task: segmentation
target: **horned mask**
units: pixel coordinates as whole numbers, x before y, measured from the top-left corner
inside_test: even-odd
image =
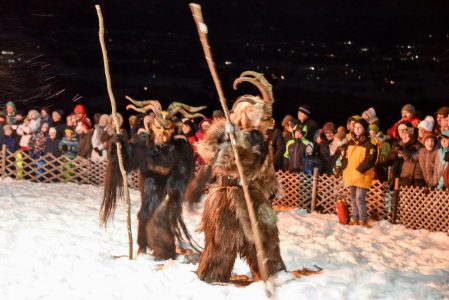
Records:
[[[231,120],[235,125],[241,129],[248,130],[259,129],[261,121],[265,118],[272,116],[272,107],[274,100],[272,92],[272,86],[266,79],[263,74],[252,71],[245,71],[233,82],[233,88],[236,90],[239,84],[243,82],[248,82],[254,84],[259,90],[262,96],[245,95],[238,98],[233,105],[231,113]]]
[[[145,113],[151,111],[155,114],[153,122],[149,125],[145,123],[145,129],[148,131],[153,131],[155,144],[163,144],[169,142],[175,134],[176,125],[173,121],[176,114],[179,113],[188,118],[195,118],[199,117],[206,118],[199,111],[206,108],[206,106],[194,107],[178,102],[172,102],[166,110],[162,110],[160,102],[156,100],[151,100],[137,101],[128,96],[124,96],[132,103],[126,106],[126,110],[132,109],[138,112]]]

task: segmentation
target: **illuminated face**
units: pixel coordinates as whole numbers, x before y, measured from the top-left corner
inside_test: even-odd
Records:
[[[6,110],[8,115],[12,115],[14,112],[14,108],[11,106],[6,106]]]
[[[425,135],[424,134],[428,133],[428,131],[423,128],[419,127],[421,128],[418,128],[418,137],[421,138]]]
[[[448,148],[449,146],[449,137],[447,138],[442,138],[441,140],[441,144],[442,148]]]
[[[152,124],[151,128],[154,134],[154,142],[159,145],[162,144],[169,142],[172,138],[175,130],[173,122],[166,120],[162,120],[162,121],[155,118]]]
[[[353,126],[353,130],[355,135],[358,136],[359,136],[364,133],[365,130],[363,126],[359,123],[355,123]]]
[[[308,118],[307,114],[303,113],[302,111],[298,111],[298,115],[297,113],[298,119],[302,122],[303,122]]]
[[[435,142],[433,138],[427,138],[424,143],[424,145],[426,149],[426,150],[431,151],[432,151],[435,145]]]
[[[403,119],[410,119],[413,117],[413,113],[412,115],[409,111],[403,110],[402,109],[401,114]]]
[[[327,140],[329,141],[333,140],[334,136],[333,132],[331,131],[326,131],[325,134]]]
[[[52,112],[52,118],[54,122],[59,122],[61,119],[61,115],[60,117],[59,113],[55,112]]]

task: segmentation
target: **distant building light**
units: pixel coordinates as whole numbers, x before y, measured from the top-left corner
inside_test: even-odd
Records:
[[[418,59],[419,58],[418,55],[415,55],[415,58]]]
[[[396,83],[394,80],[390,80],[389,82],[392,86],[393,85]]]
[[[329,57],[334,58],[336,57],[335,54],[331,53],[330,55],[329,53]]]
[[[283,80],[286,78],[284,77],[286,76],[282,75],[279,77]]]
[[[2,55],[12,55],[15,53],[13,51],[3,50],[1,52]]]
[[[230,61],[225,61],[225,65],[230,65],[233,63]]]
[[[313,71],[316,69],[314,68],[316,67],[312,66],[308,68]]]
[[[368,52],[369,49],[367,48],[361,48],[361,50],[360,48],[361,52]]]
[[[429,34],[428,37],[431,38],[433,37],[432,34]]]
[[[147,88],[149,87],[145,86],[142,88],[146,91],[149,89]]]
[[[410,45],[407,45],[408,50],[409,49],[411,49],[414,48]]]
[[[278,52],[282,52],[282,49],[280,48],[277,49]]]

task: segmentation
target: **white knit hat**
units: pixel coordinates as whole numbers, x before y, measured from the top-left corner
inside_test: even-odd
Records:
[[[421,128],[428,132],[433,132],[433,129],[435,121],[433,117],[429,115],[427,116],[426,116],[424,120],[423,120],[419,123],[418,128]]]
[[[365,115],[367,116],[367,119],[366,119],[369,124],[372,124],[378,122],[378,118],[377,118],[375,109],[372,107],[371,107],[364,111],[363,110],[362,116],[362,118],[364,114]]]

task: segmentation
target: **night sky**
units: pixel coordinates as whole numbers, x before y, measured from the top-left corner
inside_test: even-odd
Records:
[[[449,103],[449,1],[372,1],[368,4],[361,1],[335,1],[325,4],[295,0],[279,1],[198,1],[202,6],[204,18],[209,30],[209,39],[225,93],[230,102],[243,93],[256,93],[254,88],[247,86],[236,92],[231,89],[232,81],[244,70],[262,71],[273,85],[275,98],[275,116],[278,120],[288,113],[296,114],[298,104],[308,104],[312,109],[313,117],[321,123],[331,120],[343,125],[347,117],[374,106],[385,128],[398,118],[402,105],[410,102],[425,115],[433,113],[441,106]],[[14,1],[0,0],[0,78],[0,101],[15,100],[24,108],[47,106],[69,110],[77,103],[85,104],[90,112],[110,112],[98,36],[98,22],[93,1]],[[195,105],[207,104],[211,110],[219,108],[216,92],[204,58],[195,25],[188,6],[188,1],[151,0],[115,1],[100,1],[105,21],[107,45],[114,93],[119,103],[119,110],[124,113],[124,95],[145,99],[158,99],[167,106],[171,101],[180,101]]]

